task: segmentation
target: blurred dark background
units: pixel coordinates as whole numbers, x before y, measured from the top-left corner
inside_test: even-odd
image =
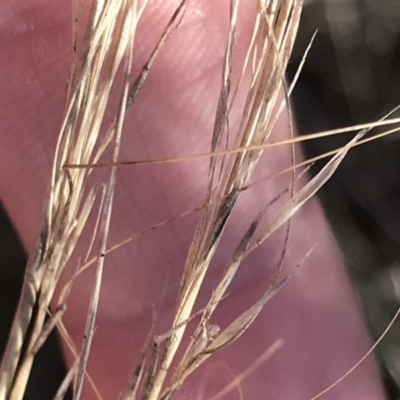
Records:
[[[314,32],[318,32],[293,95],[293,103],[300,132],[304,134],[376,120],[400,103],[400,0],[305,0],[305,7],[299,34],[288,75],[293,76]],[[376,339],[387,326],[400,304],[400,134],[394,134],[351,151],[335,175],[319,194],[346,258],[349,270],[363,304],[372,337]],[[3,350],[21,285],[26,256],[6,214],[0,209],[0,336],[0,355]],[[34,366],[34,376],[29,385],[25,400],[51,399],[63,376],[63,364],[55,334],[40,352]],[[400,321],[397,321],[377,350],[378,357],[390,400],[400,400]],[[348,134],[309,142],[305,147],[306,156],[311,157],[343,145],[352,136]],[[318,163],[312,172],[321,167]]]

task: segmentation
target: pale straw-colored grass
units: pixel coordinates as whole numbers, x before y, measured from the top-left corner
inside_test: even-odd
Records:
[[[182,275],[180,290],[171,327],[165,334],[149,338],[148,346],[138,358],[134,376],[128,383],[124,399],[169,400],[190,374],[221,348],[232,345],[249,327],[268,301],[276,294],[289,277],[281,277],[279,265],[268,289],[262,297],[246,311],[240,314],[223,330],[219,330],[209,323],[244,258],[280,227],[287,223],[286,235],[289,236],[291,219],[303,204],[311,198],[332,175],[351,147],[360,144],[365,133],[374,127],[400,121],[384,119],[378,122],[304,137],[291,137],[284,141],[272,143],[270,137],[278,116],[284,109],[293,87],[286,87],[284,75],[296,35],[302,8],[302,0],[284,0],[258,1],[252,36],[241,74],[251,74],[251,81],[233,148],[226,148],[224,138],[236,92],[243,81],[231,82],[232,60],[235,47],[239,0],[230,0],[230,23],[222,69],[222,79],[209,152],[205,154],[189,154],[173,159],[119,162],[119,150],[125,115],[138,96],[157,56],[164,44],[178,27],[190,0],[181,0],[139,76],[131,82],[132,55],[135,51],[135,29],[147,3],[133,0],[94,0],[88,18],[84,18],[77,0],[75,4],[75,57],[70,78],[63,125],[60,131],[40,232],[35,250],[30,256],[20,301],[5,355],[2,362],[0,380],[0,399],[22,400],[35,355],[55,325],[77,358],[55,398],[62,399],[69,385],[73,384],[74,399],[80,399],[93,337],[101,285],[104,259],[108,253],[134,239],[136,235],[110,248],[107,242],[117,168],[142,163],[178,162],[192,158],[208,157],[209,162],[207,191]],[[186,326],[194,317],[194,305],[229,218],[241,193],[248,188],[251,176],[265,148],[284,145],[294,146],[295,142],[350,131],[359,131],[347,145],[321,157],[296,164],[293,151],[293,166],[281,172],[292,174],[288,200],[263,231],[253,237],[266,209],[260,209],[232,255],[219,282],[205,307],[197,313],[198,324],[179,360],[177,355],[186,333]],[[83,270],[91,266],[96,272],[82,351],[77,351],[62,323],[62,318],[71,285]],[[97,196],[103,199],[95,236],[101,243],[96,256],[84,264],[60,293],[57,309],[48,310],[59,278],[77,244]],[[300,188],[295,190],[296,170],[328,155],[332,157],[318,174]],[[101,132],[118,72],[122,76],[114,119],[105,134]],[[94,168],[109,168],[109,180],[93,187],[89,178]],[[98,161],[106,149],[111,149],[111,160],[100,165]],[[282,344],[278,341],[261,357],[264,361]],[[213,398],[222,398],[229,387]],[[279,93],[286,93],[283,104]]]

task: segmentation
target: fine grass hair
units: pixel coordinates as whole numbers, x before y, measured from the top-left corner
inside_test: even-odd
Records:
[[[163,333],[150,332],[136,363],[132,365],[133,374],[127,383],[123,399],[169,400],[196,369],[221,349],[235,345],[235,341],[244,334],[263,308],[291,277],[282,273],[282,263],[290,234],[292,217],[329,179],[352,147],[376,138],[363,139],[366,133],[376,126],[399,122],[386,118],[374,123],[300,137],[291,136],[279,142],[271,141],[271,133],[281,113],[288,112],[290,124],[292,119],[289,98],[299,74],[288,88],[285,82],[285,73],[296,36],[303,4],[302,0],[276,0],[255,2],[256,9],[251,38],[238,80],[232,80],[232,62],[236,47],[236,33],[240,0],[230,0],[230,18],[221,73],[221,83],[212,131],[208,132],[210,139],[209,152],[202,154],[187,154],[180,157],[151,160],[121,161],[119,156],[125,117],[140,94],[159,54],[179,26],[191,1],[182,0],[175,9],[140,73],[132,78],[132,62],[135,52],[137,28],[148,2],[132,0],[94,0],[87,14],[81,10],[80,1],[73,0],[74,59],[68,84],[63,122],[60,130],[37,242],[27,265],[22,292],[0,371],[0,399],[22,400],[35,356],[53,329],[57,329],[64,343],[76,357],[54,399],[62,399],[72,385],[74,400],[81,399],[83,384],[91,384],[100,399],[100,394],[86,369],[96,325],[105,259],[109,253],[133,240],[134,236],[111,246],[108,240],[118,168],[142,164],[179,162],[199,158],[208,158],[208,181],[203,203],[199,209],[200,213],[181,278],[181,284],[170,329]],[[290,174],[290,183],[285,192],[288,198],[275,216],[260,233],[258,229],[269,204],[256,212],[250,225],[244,231],[205,307],[199,311],[194,309],[206,275],[240,195],[250,187],[264,182],[250,180],[265,148],[284,145],[292,148],[292,165],[279,173]],[[222,331],[211,321],[244,259],[276,231],[285,226],[286,243],[282,251],[280,261],[265,293],[247,311],[238,313]],[[63,323],[63,317],[72,285],[87,268],[96,269],[82,348],[77,350]],[[93,246],[75,274],[63,287],[57,299],[53,298],[60,277],[72,255],[98,198],[101,204],[93,237],[98,246]],[[296,162],[295,147],[296,142],[351,131],[359,131],[344,147],[310,160]],[[246,74],[251,76],[236,136],[227,140],[230,113]],[[324,157],[331,157],[318,174],[304,184],[300,178],[310,164]],[[279,349],[283,342],[279,338],[243,375],[242,379]],[[100,184],[93,184],[92,171],[102,168],[109,176]],[[197,324],[184,349],[180,348],[187,336],[187,325],[196,319]],[[218,400],[235,388],[237,381],[213,397]],[[113,109],[112,122],[105,112]],[[118,94],[117,103],[111,93],[116,90]],[[397,128],[379,135],[392,134]],[[152,230],[171,221],[164,221]]]

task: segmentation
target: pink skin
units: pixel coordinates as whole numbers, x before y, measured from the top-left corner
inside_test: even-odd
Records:
[[[308,400],[331,384],[357,362],[369,348],[370,343],[341,258],[317,201],[312,199],[295,217],[287,255],[284,262],[285,271],[295,271],[294,277],[266,307],[249,330],[232,348],[221,351],[206,367],[200,369],[173,398],[180,399],[209,399],[248,367],[279,338],[283,340],[283,346],[239,385],[245,399],[265,399]],[[47,0],[0,1],[0,134],[0,187],[2,199],[28,251],[32,249],[37,231],[57,135],[61,122],[66,82],[72,58],[70,4]],[[153,158],[207,151],[221,74],[220,69],[227,28],[227,3],[208,0],[196,0],[190,7],[181,28],[167,45],[154,68],[144,90],[129,116],[121,159]],[[116,399],[121,392],[150,327],[152,311],[159,302],[164,289],[161,310],[156,319],[156,333],[164,333],[169,324],[179,286],[179,279],[198,214],[194,213],[140,238],[112,254],[107,259],[98,325],[89,364],[89,371],[105,399]],[[111,238],[112,243],[201,204],[204,194],[207,161],[200,160],[176,164],[145,166],[120,169]],[[276,266],[282,246],[285,229],[281,229],[249,257],[213,322],[223,327],[260,297],[268,286],[268,279]],[[242,196],[214,261],[197,309],[202,307],[231,251],[257,211],[287,185],[290,178],[286,176],[252,188]],[[322,398],[378,400],[384,397],[374,361],[370,356],[359,368]],[[152,1],[139,32],[135,66],[138,71],[173,7],[174,1]],[[88,271],[77,283],[71,295],[64,321],[76,343],[80,346],[92,275]],[[264,157],[256,176],[267,176],[290,164],[289,149],[275,149]],[[251,20],[253,0],[242,5],[238,57],[243,57]],[[279,122],[274,134],[275,140],[289,135],[288,123],[285,116]],[[242,398],[236,388],[224,398],[233,400]],[[317,242],[317,247],[299,267],[295,267]],[[95,398],[90,387],[85,385],[85,399]],[[268,211],[266,219],[270,219],[281,203]],[[232,130],[240,117],[236,110],[231,125]],[[243,93],[237,102],[243,103]]]

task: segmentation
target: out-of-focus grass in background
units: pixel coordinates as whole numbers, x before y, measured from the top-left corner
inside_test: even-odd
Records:
[[[293,99],[300,133],[309,133],[378,119],[400,102],[400,2],[396,0],[308,0],[306,5],[289,75],[293,75],[313,33],[318,29],[318,33],[308,57]],[[328,216],[344,253],[353,279],[363,303],[372,336],[375,340],[387,325],[400,303],[400,134],[373,142],[351,151],[338,171],[320,194]],[[0,212],[0,354],[3,349],[18,297],[25,261],[22,248],[4,212]],[[54,335],[41,351],[34,368],[34,378],[30,383],[25,399],[51,399],[63,373],[61,356]],[[391,399],[400,399],[400,320],[377,349],[383,373]],[[307,143],[305,150],[308,157],[339,147],[350,137],[332,137]]]

